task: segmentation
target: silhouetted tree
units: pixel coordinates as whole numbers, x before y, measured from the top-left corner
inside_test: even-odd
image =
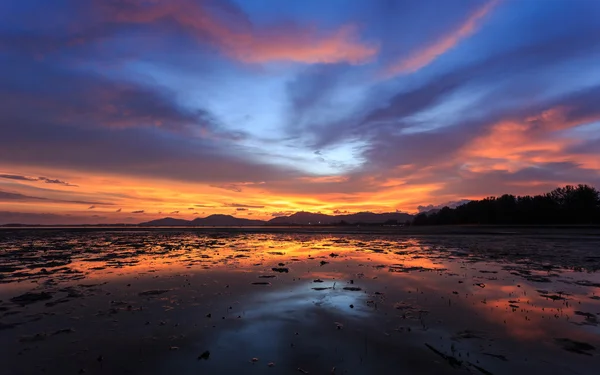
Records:
[[[413,225],[481,224],[585,224],[600,223],[600,192],[593,187],[581,184],[576,187],[569,185],[554,190],[544,195],[516,197],[506,194],[499,197],[490,197],[477,201],[471,201],[454,209],[445,207],[436,212],[418,214],[413,220]]]

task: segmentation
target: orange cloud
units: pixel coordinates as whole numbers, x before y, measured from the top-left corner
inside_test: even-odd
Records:
[[[567,148],[581,142],[581,139],[571,138],[564,136],[556,136],[556,132],[572,128],[599,120],[600,118],[589,116],[572,116],[569,107],[556,107],[544,111],[537,115],[531,116],[521,120],[509,120],[500,122],[492,126],[486,134],[476,138],[460,152],[459,159],[464,161],[464,169],[474,172],[481,172],[493,170],[503,170],[511,172],[540,163],[563,162],[573,162],[595,170],[599,166],[595,159],[581,155],[574,155],[567,152]]]
[[[438,57],[454,47],[464,39],[472,35],[477,29],[481,20],[490,13],[499,1],[494,0],[487,3],[469,16],[466,21],[457,28],[431,45],[421,50],[417,51],[406,59],[402,59],[394,63],[387,68],[385,74],[388,77],[404,73],[411,73],[416,71],[431,63]]]
[[[377,54],[379,49],[377,45],[358,41],[356,28],[350,25],[346,25],[331,33],[324,35],[311,28],[287,27],[256,28],[242,14],[229,12],[223,16],[215,13],[215,9],[209,10],[197,2],[182,0],[158,1],[150,5],[113,8],[100,4],[111,13],[110,17],[115,21],[123,23],[148,23],[173,20],[179,25],[202,40],[207,39],[216,45],[223,53],[243,62],[256,63],[285,60],[306,63],[326,63],[347,62],[353,64],[365,63]]]

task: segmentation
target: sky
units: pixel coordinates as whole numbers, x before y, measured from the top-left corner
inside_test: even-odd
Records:
[[[583,183],[600,186],[600,2],[589,0],[301,0],[7,0],[0,2],[0,223],[55,224],[137,223],[167,216],[189,219],[222,213],[250,219],[267,219],[301,210],[331,214],[362,211],[415,213],[432,206],[508,193],[518,195],[543,193],[562,185]]]

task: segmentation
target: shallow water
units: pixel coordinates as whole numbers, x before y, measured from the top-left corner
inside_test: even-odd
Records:
[[[0,374],[213,374],[306,373],[315,374],[444,373],[519,374],[594,374],[600,364],[600,233],[574,236],[568,233],[484,234],[272,233],[166,230],[131,231],[7,230],[0,232]]]

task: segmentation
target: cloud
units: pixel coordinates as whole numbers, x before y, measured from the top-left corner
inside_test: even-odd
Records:
[[[54,184],[58,184],[62,185],[67,186],[77,187],[78,185],[71,184],[67,182],[56,179],[51,179],[44,177],[38,177],[38,180],[47,183]]]
[[[332,212],[336,215],[346,214],[349,214],[350,212],[346,210],[339,210],[337,209]]]
[[[0,160],[10,160],[15,166],[28,165],[66,169],[132,175],[162,176],[168,179],[206,182],[224,189],[240,191],[241,187],[227,181],[238,180],[260,182],[293,174],[289,169],[257,162],[246,154],[228,152],[228,140],[197,138],[181,131],[188,126],[199,129],[207,128],[214,132],[220,132],[214,123],[208,124],[200,115],[181,108],[165,93],[155,88],[148,88],[128,83],[115,82],[91,75],[62,70],[46,69],[44,65],[35,67],[27,63],[4,66],[6,74],[0,76],[0,110],[7,122],[0,140]],[[26,87],[18,80],[12,80],[16,76],[38,76],[34,85]],[[22,143],[35,147],[36,152],[23,152]],[[44,87],[61,87],[64,91],[48,93]],[[116,112],[103,111],[114,104],[120,109]],[[162,125],[156,126],[154,120],[160,121]]]
[[[77,185],[71,184],[67,182],[56,179],[51,179],[44,177],[31,177],[19,175],[7,174],[0,174],[0,178],[25,181],[42,181],[46,183],[54,184],[58,184],[62,185],[67,186],[77,187]]]
[[[0,91],[0,96],[4,103],[0,106],[7,115],[41,121],[42,119],[57,120],[62,124],[77,127],[105,127],[121,129],[127,128],[154,127],[180,132],[195,130],[197,135],[201,132],[207,136],[216,132],[216,120],[207,112],[200,109],[189,110],[173,102],[172,95],[168,89],[150,84],[144,85],[129,81],[114,81],[106,77],[64,69],[63,67],[23,61],[17,65],[6,66],[18,75],[37,74],[39,78],[38,83],[23,90],[23,83],[10,76],[0,78],[3,87]],[[37,179],[49,183],[68,184],[63,181],[42,177]],[[45,90],[43,86],[54,87],[60,86],[61,90],[52,92]],[[27,112],[25,104],[37,108],[35,113]]]
[[[291,215],[295,213],[294,211],[277,211],[279,212],[274,212],[270,213],[270,216],[275,217],[280,217],[287,216]]]
[[[472,171],[491,170],[504,170],[513,171],[541,164],[570,162],[597,169],[600,164],[569,152],[570,147],[583,142],[578,137],[566,136],[562,134],[578,127],[600,121],[600,110],[593,102],[600,94],[600,86],[567,97],[561,98],[530,114],[524,114],[519,117],[510,117],[492,124],[480,135],[474,139],[461,150],[460,157],[465,160],[465,168]]]
[[[571,64],[587,55],[600,53],[599,39],[591,37],[599,32],[583,23],[580,29],[569,29],[567,33],[559,37],[547,39],[543,38],[508,49],[496,51],[480,60],[462,65],[423,79],[418,79],[409,85],[400,85],[394,90],[385,90],[383,95],[376,89],[361,111],[339,121],[314,125],[311,129],[306,129],[314,139],[315,147],[320,148],[345,142],[350,139],[360,139],[368,141],[379,134],[394,137],[404,129],[411,128],[415,129],[431,127],[436,128],[454,126],[460,123],[481,123],[481,115],[488,118],[505,116],[523,111],[526,106],[531,105],[533,98],[540,96],[540,92],[555,91],[564,84],[560,81],[550,80],[541,83],[533,77],[543,71],[547,74],[552,73],[554,68]],[[462,95],[467,102],[471,100],[470,106],[441,118],[424,115],[435,111],[446,102],[455,100]],[[477,127],[459,126],[467,137],[470,132],[477,131]],[[487,92],[475,100],[467,98],[480,91]],[[515,75],[523,77],[520,81],[511,79]],[[508,83],[498,87],[498,81]],[[427,120],[416,121],[421,116]]]
[[[223,206],[225,207],[229,207],[248,208],[264,208],[264,206],[262,205],[252,205],[236,203],[224,203]]]
[[[242,192],[242,191],[241,187],[235,184],[226,184],[218,185],[213,184],[209,185],[209,186],[222,189],[231,191],[236,192]]]
[[[60,203],[74,204],[89,205],[112,205],[112,203],[87,201],[58,199],[39,197],[26,195],[18,193],[13,193],[0,190],[0,201],[9,202],[29,202],[33,203],[37,202]]]
[[[460,26],[432,44],[421,50],[417,51],[407,58],[395,62],[386,68],[385,72],[385,76],[393,76],[398,74],[414,72],[429,64],[437,58],[456,46],[464,39],[472,35],[477,29],[481,20],[485,18],[497,4],[500,0],[493,0],[488,2],[471,14]]]
[[[24,176],[18,175],[4,174],[0,174],[0,178],[10,179],[14,180],[31,181],[37,181],[37,178]]]
[[[243,62],[252,63],[260,63],[272,61],[291,61],[303,63],[332,63],[345,62],[353,64],[366,63],[378,53],[378,45],[359,41],[356,28],[352,25],[345,25],[332,32],[321,32],[313,28],[297,26],[290,23],[266,27],[253,25],[249,18],[239,9],[232,10],[232,5],[225,2],[213,3],[210,8],[201,2],[185,0],[155,1],[141,5],[123,1],[115,1],[111,2],[97,1],[96,5],[108,24],[138,25],[143,26],[151,25],[174,31],[172,25],[176,24],[178,28],[195,37],[202,43],[210,43],[226,55]]]

